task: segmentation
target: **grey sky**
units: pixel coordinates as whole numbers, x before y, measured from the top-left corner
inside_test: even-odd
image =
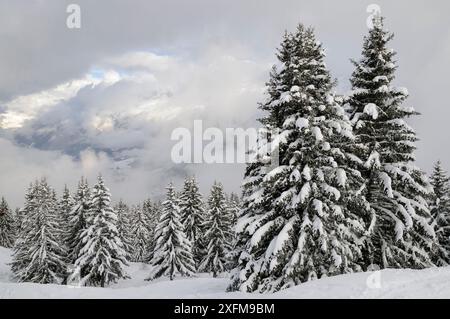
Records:
[[[223,181],[228,190],[238,190],[242,173],[242,165],[175,165],[170,162],[170,133],[175,126],[191,126],[193,119],[204,119],[205,125],[223,127],[254,127],[258,113],[256,104],[263,99],[263,89],[271,64],[275,62],[274,52],[285,29],[292,30],[298,22],[314,26],[327,51],[327,64],[339,82],[338,91],[344,93],[349,89],[348,78],[353,68],[348,59],[359,57],[363,36],[366,32],[367,5],[374,3],[380,5],[388,27],[396,36],[391,45],[398,53],[399,68],[396,84],[407,87],[410,93],[407,103],[423,114],[411,121],[421,140],[418,144],[417,163],[428,172],[436,159],[441,158],[446,168],[450,168],[447,122],[450,116],[447,100],[450,69],[450,22],[447,17],[450,7],[449,1],[277,1],[145,0],[60,1],[0,0],[0,116],[8,113],[9,121],[17,120],[16,115],[22,119],[18,127],[6,126],[4,119],[0,131],[0,195],[4,195],[15,205],[21,205],[25,186],[35,178],[45,174],[59,190],[65,181],[73,188],[81,174],[87,175],[91,180],[101,170],[115,195],[134,202],[149,196],[158,196],[171,178],[178,184],[186,172],[197,174],[205,193],[215,177]],[[81,30],[71,30],[66,27],[66,7],[70,2],[81,5]]]

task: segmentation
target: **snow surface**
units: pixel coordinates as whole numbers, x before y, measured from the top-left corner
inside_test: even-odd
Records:
[[[0,298],[116,298],[215,298],[306,298],[450,298],[450,267],[436,268],[421,270],[385,270],[373,272],[350,274],[326,278],[305,283],[274,294],[250,294],[238,292],[226,293],[225,290],[229,282],[229,278],[212,278],[207,274],[201,274],[197,277],[188,279],[180,278],[170,281],[164,278],[150,282],[144,281],[151,269],[149,265],[137,263],[133,263],[126,269],[132,279],[122,280],[108,288],[78,287],[24,283],[14,283],[8,264],[10,260],[10,250],[0,247]]]

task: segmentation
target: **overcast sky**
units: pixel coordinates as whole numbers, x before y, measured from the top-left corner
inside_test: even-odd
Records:
[[[338,93],[346,93],[349,88],[348,78],[353,70],[349,58],[359,58],[363,36],[366,32],[367,6],[373,2],[380,6],[388,28],[396,34],[390,46],[398,52],[397,85],[407,87],[410,93],[407,103],[423,114],[410,121],[421,139],[418,145],[417,164],[428,172],[436,159],[441,159],[446,169],[450,168],[448,88],[450,69],[450,5],[448,1],[350,1],[250,0],[246,1],[188,0],[98,0],[94,1],[28,0],[0,0],[0,191],[14,206],[22,204],[25,187],[35,178],[46,176],[58,191],[67,183],[73,190],[81,175],[87,176],[92,184],[98,171],[104,175],[115,199],[122,198],[131,202],[162,195],[164,186],[172,179],[178,186],[185,175],[195,173],[205,193],[216,177],[222,181],[228,191],[238,191],[243,171],[242,165],[175,165],[170,159],[171,146],[170,135],[174,127],[191,127],[194,119],[203,119],[205,127],[255,127],[258,115],[257,102],[263,100],[264,86],[271,66],[275,61],[275,50],[285,29],[293,30],[298,22],[314,26],[327,51],[327,64],[338,83]],[[68,29],[66,8],[71,2],[81,6],[81,29]]]

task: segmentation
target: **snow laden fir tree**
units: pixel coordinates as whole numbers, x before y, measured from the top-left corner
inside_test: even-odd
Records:
[[[97,182],[92,190],[92,199],[89,211],[85,217],[86,228],[82,233],[80,238],[81,242],[81,247],[78,258],[75,262],[75,269],[71,279],[79,276],[81,280],[79,284],[83,285],[86,284],[103,287],[108,284],[122,278],[126,278],[124,267],[128,264],[126,258],[126,252],[117,227],[118,218],[111,206],[109,189],[104,185],[103,177],[99,176]]]
[[[14,219],[12,213],[6,200],[2,196],[0,203],[0,247],[11,248],[13,247],[15,240],[15,228]]]
[[[134,205],[131,210],[131,235],[132,233],[131,244],[132,250],[131,257],[131,261],[136,262],[145,262],[149,260],[149,253],[151,253],[152,232],[149,211],[140,205]]]
[[[174,188],[170,183],[167,188],[166,200],[162,204],[162,211],[155,232],[155,238],[156,242],[151,263],[154,268],[147,280],[151,280],[163,276],[168,276],[172,281],[175,276],[191,276],[196,272],[194,259],[192,253],[192,244],[187,238],[183,230],[183,226],[180,220],[180,211],[179,202],[176,196]]]
[[[30,282],[46,284],[50,283],[61,284],[66,276],[66,253],[63,242],[59,240],[63,238],[61,233],[57,199],[54,192],[48,184],[46,180],[42,180],[31,185],[26,195],[23,215],[22,228],[20,232],[18,240],[14,247],[13,260],[11,265],[14,275],[19,282]]]
[[[71,264],[75,263],[80,254],[81,246],[82,248],[81,236],[87,227],[86,222],[87,215],[90,209],[91,201],[91,195],[89,186],[87,180],[82,177],[78,185],[77,191],[74,197],[72,208],[69,212],[68,217],[68,222],[66,238],[66,244],[68,248],[68,257]]]
[[[229,290],[272,292],[312,279],[361,269],[357,263],[361,255],[361,237],[364,232],[364,226],[361,219],[355,212],[364,210],[364,200],[356,193],[363,181],[356,167],[359,161],[350,151],[354,139],[348,118],[332,93],[333,83],[324,62],[324,52],[321,44],[316,41],[313,30],[300,24],[295,33],[285,35],[278,54],[281,66],[273,69],[268,86],[269,99],[260,107],[269,114],[261,120],[269,130],[280,132],[272,136],[270,149],[278,148],[279,166],[275,168],[268,166],[267,154],[257,154],[258,161],[249,165],[244,183],[244,211],[238,222],[239,250],[238,265]]]
[[[208,203],[207,219],[205,223],[205,233],[206,253],[200,265],[200,270],[210,272],[212,272],[214,278],[218,274],[226,270],[228,253],[232,246],[233,235],[231,229],[232,217],[228,209],[222,185],[219,183],[215,182],[212,188]]]
[[[194,177],[190,178],[186,178],[184,184],[183,189],[180,195],[180,211],[181,219],[187,239],[192,243],[192,253],[197,266],[198,266],[204,255],[203,239],[205,223],[205,219],[204,204],[196,182]]]
[[[351,77],[352,91],[348,101],[356,142],[355,151],[362,161],[359,168],[365,181],[361,192],[369,204],[369,214],[363,216],[370,232],[365,245],[363,266],[364,270],[372,266],[382,268],[392,267],[399,268],[423,268],[432,265],[429,253],[435,245],[433,228],[429,225],[430,213],[425,199],[432,191],[424,173],[413,165],[416,136],[414,130],[405,122],[405,118],[417,114],[412,107],[404,106],[403,103],[408,94],[406,89],[393,86],[396,67],[394,59],[395,52],[386,46],[393,36],[383,28],[383,18],[376,16],[373,21],[373,27],[364,40],[361,60],[353,63],[356,68]]]
[[[431,195],[429,201],[433,224],[440,246],[440,249],[434,257],[434,263],[438,266],[444,266],[450,264],[450,194],[449,177],[442,167],[441,163],[439,160],[434,166],[433,172],[431,176],[431,182],[434,191]]]
[[[132,237],[131,227],[130,210],[128,206],[122,200],[118,200],[120,201],[114,206],[114,210],[117,216],[117,227],[119,234],[121,240],[124,246],[124,249],[126,253],[127,260],[130,260],[131,255],[133,251],[132,246],[132,241],[133,235]]]

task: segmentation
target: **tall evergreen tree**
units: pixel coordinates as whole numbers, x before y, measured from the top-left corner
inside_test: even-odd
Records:
[[[121,239],[124,245],[124,248],[126,252],[127,260],[131,260],[131,256],[133,253],[132,243],[133,237],[132,228],[132,224],[129,207],[121,200],[114,206],[114,210],[117,216],[117,228]]]
[[[74,197],[74,202],[73,207],[69,214],[68,221],[69,225],[68,226],[67,241],[69,260],[73,265],[80,255],[80,251],[83,244],[81,240],[83,232],[87,229],[86,221],[87,215],[91,207],[91,193],[86,179],[82,177],[78,184],[78,188],[76,193]]]
[[[14,231],[14,238],[16,241],[18,237],[21,232],[22,226],[22,222],[23,218],[24,210],[20,208],[16,208],[14,215],[14,227],[13,225]]]
[[[176,275],[187,276],[192,276],[195,272],[195,263],[192,254],[192,247],[191,243],[186,237],[183,231],[183,226],[180,221],[180,209],[178,201],[175,194],[175,190],[170,182],[167,188],[166,200],[162,204],[162,211],[155,232],[155,239],[156,243],[151,263],[154,267],[147,281],[163,276],[169,276],[171,281]]]
[[[198,266],[204,255],[204,248],[202,240],[204,231],[203,230],[205,219],[204,204],[196,182],[194,177],[190,178],[186,178],[185,180],[183,189],[180,195],[180,209],[181,221],[183,225],[185,234],[192,244],[192,252],[197,265]]]
[[[153,238],[151,236],[150,222],[149,211],[144,209],[139,205],[134,205],[132,209],[131,215],[132,221],[131,233],[133,234],[131,244],[132,248],[131,261],[136,262],[147,262],[151,253],[150,248],[151,243]]]
[[[356,192],[362,181],[359,170],[355,169],[359,159],[352,153],[353,137],[349,120],[332,91],[334,83],[325,65],[322,45],[316,39],[312,29],[299,25],[294,34],[285,33],[278,55],[281,67],[274,67],[267,85],[268,100],[259,106],[269,114],[261,120],[268,130],[273,132],[268,139],[271,151],[277,150],[280,165],[274,168],[269,159],[271,154],[257,151],[256,161],[247,167],[244,189],[243,213],[236,228],[239,237],[240,253],[237,270],[233,275],[229,290],[254,291],[264,292],[282,289],[311,279],[359,270],[358,261],[361,255],[361,237],[364,231],[363,221],[355,212],[364,209],[364,199]]]
[[[366,268],[373,264],[383,268],[391,267],[398,268],[423,268],[431,265],[429,251],[434,244],[434,233],[428,222],[430,215],[425,198],[430,194],[431,188],[424,173],[413,165],[416,135],[413,129],[405,122],[405,118],[418,114],[415,109],[402,105],[408,94],[406,89],[395,87],[392,83],[395,77],[396,64],[394,59],[395,51],[386,47],[393,35],[383,28],[383,17],[374,16],[373,27],[364,39],[361,61],[353,61],[355,68],[351,78],[352,92],[349,98],[352,122],[358,146],[358,156],[364,161],[360,167],[365,181],[363,193],[370,205],[370,216],[366,217],[366,221],[369,226],[370,236],[364,255],[365,259],[364,264]]]
[[[12,215],[12,211],[10,209],[8,204],[3,196],[0,203],[0,246],[7,248],[12,248],[14,244],[15,238],[15,230],[14,219]]]
[[[430,197],[430,207],[432,218],[432,224],[435,230],[439,244],[433,256],[433,261],[436,265],[441,266],[448,265],[450,262],[450,193],[449,178],[445,170],[443,169],[440,160],[434,166],[433,172],[431,176],[431,183],[434,190]]]
[[[67,185],[65,185],[61,198],[59,202],[59,218],[60,238],[59,240],[64,247],[68,255],[67,258],[70,259],[70,253],[68,239],[69,235],[71,231],[70,214],[74,206],[74,202]]]
[[[227,207],[231,226],[230,231],[231,238],[230,239],[231,247],[228,254],[227,259],[227,270],[233,270],[237,265],[237,257],[240,253],[240,250],[238,246],[238,237],[236,234],[236,226],[238,218],[241,212],[241,202],[239,197],[236,193],[232,192],[227,200]]]
[[[22,229],[16,244],[14,248],[13,259],[11,266],[15,277],[21,282],[48,283],[61,283],[65,277],[66,273],[65,250],[59,241],[58,206],[54,192],[44,178],[40,182],[36,182],[31,188],[26,195],[25,211]]]
[[[227,205],[231,220],[231,225],[233,225],[233,226],[237,223],[237,219],[240,211],[240,207],[241,205],[239,197],[236,193],[232,192],[227,200]]]
[[[59,209],[62,216],[63,223],[62,227],[65,233],[66,233],[66,237],[70,230],[70,214],[72,210],[74,205],[74,201],[67,186],[65,184],[64,188],[59,204]]]
[[[160,206],[160,202],[154,202],[150,199],[148,199],[143,202],[142,206],[142,210],[146,220],[146,227],[148,231],[148,235],[145,237],[147,244],[146,246],[147,252],[145,256],[145,262],[151,261],[153,257],[153,253],[155,245],[155,240],[153,240],[155,236],[155,229],[156,229],[159,217]]]
[[[80,285],[84,284],[104,287],[108,284],[122,278],[127,278],[124,268],[127,264],[126,253],[117,228],[117,216],[111,206],[110,194],[109,190],[105,185],[102,177],[99,174],[97,182],[94,186],[92,192],[92,200],[89,211],[85,220],[87,228],[81,233],[81,240],[82,246],[79,253],[79,256],[75,262],[75,271],[73,275],[80,276],[81,280]]]
[[[217,275],[225,270],[228,262],[227,257],[232,244],[230,240],[232,238],[231,225],[231,220],[222,186],[220,183],[215,182],[212,188],[208,203],[207,221],[205,223],[205,231],[206,253],[200,265],[200,270],[213,273],[213,277],[217,277]]]

